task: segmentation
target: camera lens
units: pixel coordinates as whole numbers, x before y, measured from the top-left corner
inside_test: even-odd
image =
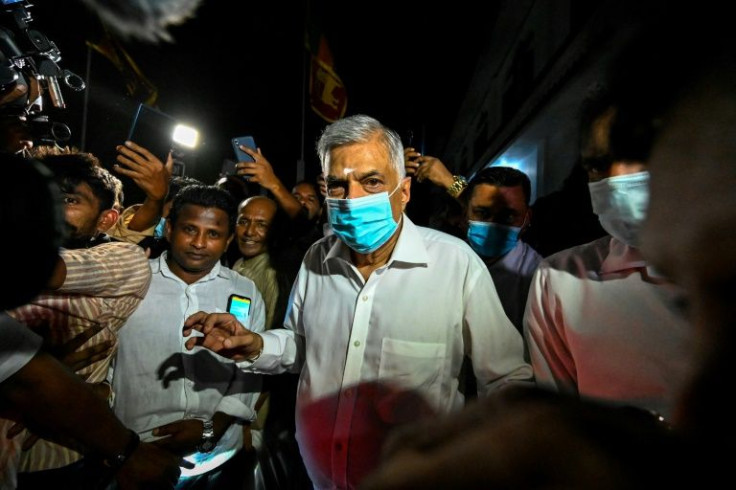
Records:
[[[63,79],[66,85],[73,90],[78,92],[83,90],[86,88],[86,84],[83,78],[68,70],[64,70],[64,77]]]

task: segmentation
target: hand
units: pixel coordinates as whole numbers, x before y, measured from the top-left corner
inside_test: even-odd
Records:
[[[416,178],[418,182],[422,182],[428,180],[434,184],[446,190],[453,184],[453,176],[442,162],[437,158],[425,155],[418,158],[417,160],[420,164],[416,171]]]
[[[203,421],[198,419],[184,419],[155,428],[151,434],[160,438],[151,443],[171,453],[183,457],[196,451],[198,446],[202,439],[203,431]]]
[[[317,177],[317,183],[319,187],[320,194],[321,194],[323,198],[327,197],[327,187],[325,178],[324,173],[320,173]]]
[[[416,174],[417,170],[421,164],[421,162],[417,160],[423,155],[411,147],[405,147],[404,150],[404,157],[406,176],[413,176]]]
[[[33,446],[40,438],[38,435],[34,434],[29,431],[26,437],[23,441],[21,446],[21,450],[24,451],[30,450]],[[17,422],[12,425],[7,431],[6,436],[9,440],[10,439],[14,438],[23,432],[26,428],[23,423]]]
[[[165,165],[155,156],[146,149],[130,141],[126,141],[124,145],[118,145],[116,148],[119,154],[116,158],[117,162],[114,167],[117,173],[130,177],[145,194],[147,198],[156,201],[164,201],[168,193],[169,183],[173,169],[173,158],[170,152]]]
[[[179,466],[194,467],[190,463],[182,461],[180,457],[172,454],[150,443],[141,443],[116,474],[116,477],[120,490],[133,490],[142,488],[149,489],[173,489],[179,478],[181,471]]]
[[[262,154],[260,148],[255,151],[240,144],[240,148],[254,158],[255,162],[240,162],[236,164],[236,174],[239,176],[247,177],[247,181],[256,183],[265,188],[273,192],[282,184],[275,174],[271,165],[267,159]]]
[[[49,337],[48,332],[49,328],[48,324],[34,329],[37,333],[46,339],[45,349],[74,372],[78,372],[95,363],[108,357],[111,353],[114,346],[114,341],[108,340],[79,351],[80,347],[102,330],[102,326],[96,326],[83,331],[71,339],[64,343],[59,345],[54,345],[48,342]]]
[[[263,348],[263,340],[261,336],[247,329],[232,315],[228,313],[212,313],[198,312],[189,317],[184,323],[183,336],[188,336],[195,330],[202,332],[204,336],[193,337],[187,340],[185,345],[189,351],[197,345],[203,346],[223,356],[236,361],[251,359],[260,353]]]

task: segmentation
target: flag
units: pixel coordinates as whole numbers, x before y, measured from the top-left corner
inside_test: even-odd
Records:
[[[106,27],[102,37],[98,42],[87,41],[86,44],[90,47],[113,63],[124,79],[127,93],[136,100],[141,101],[147,105],[155,107],[158,96],[158,89],[151,81],[146,78],[139,67],[132,58],[119,41],[110,34]]]
[[[335,71],[332,55],[324,35],[316,24],[309,19],[307,23],[307,30],[305,34],[305,45],[310,54],[309,95],[311,108],[318,115],[328,122],[333,122],[344,116],[347,105],[347,95],[343,82]]]

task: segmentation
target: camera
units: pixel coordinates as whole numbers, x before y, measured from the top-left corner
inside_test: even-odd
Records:
[[[0,117],[5,125],[16,124],[25,130],[28,137],[38,144],[62,143],[70,138],[71,132],[65,124],[51,121],[43,114],[45,101],[49,101],[57,110],[66,108],[61,88],[62,84],[74,91],[85,90],[85,83],[83,79],[69,70],[62,69],[59,65],[61,54],[56,44],[40,31],[31,28],[32,17],[28,9],[33,6],[26,0],[1,0],[0,11]]]

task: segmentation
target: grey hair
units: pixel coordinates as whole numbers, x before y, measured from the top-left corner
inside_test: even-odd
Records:
[[[374,118],[364,115],[353,115],[339,120],[327,126],[321,134],[316,147],[324,175],[328,175],[330,160],[330,152],[337,147],[358,143],[365,143],[377,136],[388,152],[391,165],[401,180],[406,175],[404,166],[403,145],[400,138],[396,132],[384,126]]]

